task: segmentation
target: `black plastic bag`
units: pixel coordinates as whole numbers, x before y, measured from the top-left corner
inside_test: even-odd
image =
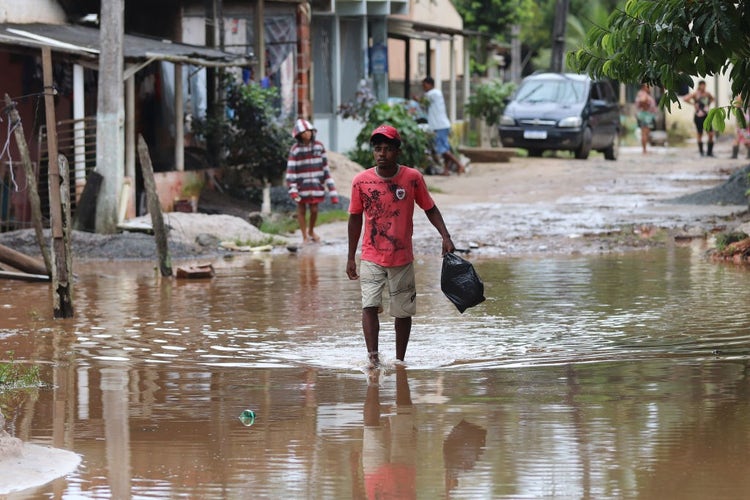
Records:
[[[443,258],[441,278],[441,289],[446,296],[457,308],[462,313],[467,309],[477,305],[485,300],[484,293],[484,284],[476,272],[472,264],[468,261],[452,253],[446,253]]]

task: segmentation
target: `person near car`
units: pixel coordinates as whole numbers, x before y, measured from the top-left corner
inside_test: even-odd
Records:
[[[451,163],[455,164],[458,174],[465,172],[465,167],[453,153],[451,149],[449,139],[451,124],[447,114],[444,97],[441,91],[435,87],[435,83],[432,77],[428,76],[423,79],[422,84],[424,92],[423,99],[426,101],[428,125],[434,134],[434,146],[436,153],[440,155],[443,159],[444,167],[443,175],[450,175],[451,171],[450,167]]]
[[[704,156],[703,138],[704,124],[711,105],[715,100],[713,95],[706,90],[706,82],[702,79],[698,84],[696,89],[683,100],[688,103],[693,104],[695,108],[694,121],[696,128],[696,136],[700,155]],[[707,146],[705,155],[709,156],[713,156],[714,134],[714,130],[707,130]]]
[[[314,231],[318,213],[318,206],[324,199],[327,188],[333,205],[338,203],[338,195],[335,187],[335,183],[330,173],[325,146],[321,142],[315,139],[315,127],[308,121],[304,119],[298,119],[295,123],[292,134],[296,141],[292,146],[288,154],[286,174],[286,182],[290,196],[297,204],[297,218],[304,244],[310,241],[317,242],[321,239]],[[309,223],[306,222],[306,213],[309,207]]]
[[[374,166],[356,175],[352,182],[348,227],[348,251],[346,274],[350,280],[360,279],[362,302],[362,325],[370,366],[374,368],[380,365],[378,341],[380,326],[378,314],[383,310],[382,298],[386,287],[389,295],[389,314],[394,317],[396,360],[404,361],[412,324],[412,317],[416,312],[416,292],[412,238],[415,205],[420,207],[442,238],[442,253],[454,252],[455,248],[440,211],[428,190],[423,176],[417,169],[397,163],[402,142],[398,129],[385,124],[373,129],[370,139],[375,161]],[[359,274],[355,258],[361,234],[362,239]]]
[[[655,127],[657,111],[658,111],[655,99],[648,84],[643,83],[636,95],[635,100],[636,114],[637,122],[641,132],[641,141],[643,154],[647,154],[647,146],[650,140],[650,133]]]

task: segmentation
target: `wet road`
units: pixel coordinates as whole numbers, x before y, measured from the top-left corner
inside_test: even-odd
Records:
[[[486,285],[487,302],[460,315],[439,290],[440,257],[421,256],[416,264],[421,295],[405,369],[393,367],[393,335],[385,320],[380,345],[387,366],[373,385],[364,373],[365,351],[359,323],[357,283],[345,279],[343,256],[310,253],[217,260],[217,277],[204,281],[162,281],[149,264],[128,269],[112,264],[85,265],[77,269],[76,319],[51,321],[46,285],[0,282],[0,341],[17,359],[37,363],[50,387],[36,391],[14,391],[0,395],[11,433],[25,440],[73,450],[83,458],[75,473],[13,498],[364,498],[390,495],[396,498],[742,498],[750,485],[749,402],[750,313],[737,300],[748,294],[747,272],[741,268],[706,263],[700,242],[623,255],[534,258],[480,258],[473,260]],[[245,408],[256,412],[255,424],[246,428],[238,417]]]

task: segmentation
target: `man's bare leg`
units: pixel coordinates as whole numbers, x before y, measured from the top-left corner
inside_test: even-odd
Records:
[[[455,156],[452,152],[446,151],[443,155],[445,167],[445,173],[450,174],[449,162],[453,162],[456,166],[458,174],[464,173],[464,167],[461,163]]]
[[[412,317],[406,317],[404,318],[396,318],[394,323],[396,336],[396,358],[401,361],[404,361],[405,356],[409,340],[412,323]]]
[[[362,326],[369,360],[372,365],[376,367],[379,366],[378,344],[379,336],[379,330],[380,326],[377,307],[369,307],[363,308],[362,315]]]

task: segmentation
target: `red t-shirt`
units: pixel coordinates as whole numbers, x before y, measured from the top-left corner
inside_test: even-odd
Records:
[[[350,214],[363,214],[364,226],[361,259],[386,267],[394,267],[408,264],[413,261],[413,250],[412,243],[414,204],[426,211],[434,207],[435,203],[428,191],[422,174],[415,169],[401,165],[393,177],[385,178],[378,175],[375,166],[359,174],[352,180],[352,190],[349,210]]]

